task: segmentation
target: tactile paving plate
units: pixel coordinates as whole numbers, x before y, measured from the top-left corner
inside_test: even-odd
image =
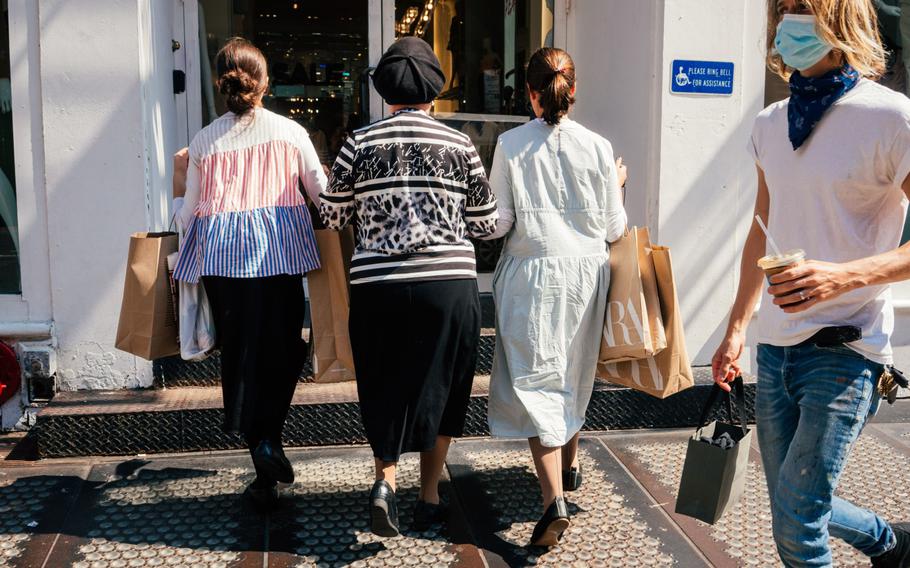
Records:
[[[910,467],[910,458],[867,431],[860,437],[848,462],[841,480],[838,495],[859,505],[870,507],[888,521],[903,521],[910,517],[910,498],[905,482],[905,473]],[[759,461],[752,460],[749,465],[746,489],[742,499],[713,526],[697,521],[698,526],[709,532],[712,538],[723,546],[724,551],[738,566],[780,566],[773,539],[769,501],[763,470]],[[677,441],[654,441],[628,444],[625,449],[673,495],[677,493],[687,446],[685,438]],[[842,541],[831,539],[833,565],[838,566],[869,566],[869,559]]]
[[[37,531],[39,522],[38,521],[49,504],[52,497],[59,489],[60,482],[50,477],[27,477],[18,479],[0,482],[0,567],[16,566],[19,559],[25,554],[27,544]]]
[[[225,568],[237,565],[241,557],[239,550],[250,550],[250,542],[244,542],[240,495],[253,476],[250,470],[236,468],[219,470],[170,468],[160,470],[144,469],[125,477],[112,479],[96,489],[99,493],[92,509],[85,542],[78,547],[72,564],[73,568],[106,568],[168,566],[190,566],[204,568]]]
[[[413,566],[440,568],[456,565],[460,556],[443,534],[443,526],[436,525],[423,532],[415,532],[410,527],[419,487],[419,462],[417,456],[405,456],[399,464],[397,475],[397,493],[401,535],[392,539],[378,537],[369,532],[368,497],[373,481],[373,460],[368,451],[305,460],[295,465],[296,483],[287,489],[287,499],[295,504],[291,520],[284,529],[291,534],[291,549],[298,557],[296,567],[350,567],[355,568]]]
[[[671,566],[675,564],[674,556],[662,550],[657,531],[645,521],[597,466],[593,458],[583,449],[578,450],[585,481],[580,491],[565,494],[570,504],[571,525],[558,546],[548,549],[527,546],[534,527],[541,514],[540,491],[531,455],[528,450],[483,449],[464,452],[473,470],[477,473],[485,495],[498,515],[497,524],[505,527],[496,535],[512,545],[514,554],[520,558],[520,565],[579,567]]]

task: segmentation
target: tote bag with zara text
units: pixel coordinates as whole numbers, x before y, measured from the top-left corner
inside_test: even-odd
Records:
[[[653,250],[648,228],[633,228],[625,233],[620,239],[610,245],[610,287],[598,361],[610,363],[644,358],[658,354],[667,344],[664,322],[661,313],[653,255]]]
[[[652,245],[652,256],[654,264],[661,313],[665,327],[667,346],[655,355],[638,359],[616,362],[599,362],[597,368],[597,377],[612,383],[628,387],[662,399],[694,386],[694,379],[690,361],[686,347],[682,317],[679,307],[675,278],[673,272],[669,248]]]

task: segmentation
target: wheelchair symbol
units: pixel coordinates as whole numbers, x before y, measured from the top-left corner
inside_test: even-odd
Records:
[[[675,79],[677,86],[682,87],[689,85],[690,80],[687,74],[683,71],[683,67],[679,67],[679,72],[676,74]]]

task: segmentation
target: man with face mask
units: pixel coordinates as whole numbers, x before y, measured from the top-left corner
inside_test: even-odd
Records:
[[[910,566],[910,533],[906,524],[893,524],[834,495],[844,464],[867,419],[876,412],[882,396],[893,396],[891,335],[895,324],[889,284],[910,278],[910,245],[899,246],[910,189],[910,100],[872,81],[885,70],[885,54],[880,39],[872,0],[769,0],[768,67],[790,81],[790,99],[769,106],[756,120],[749,148],[757,164],[759,184],[755,210],[782,249],[803,249],[790,258],[766,258],[766,239],[757,222],[753,224],[743,251],[740,285],[725,337],[713,358],[714,379],[724,390],[738,373],[747,327],[760,297],[756,414],[759,444],[771,501],[773,530],[780,557],[786,566],[831,566],[830,536],[841,538],[871,558],[873,566]],[[771,276],[766,280],[758,260]]]

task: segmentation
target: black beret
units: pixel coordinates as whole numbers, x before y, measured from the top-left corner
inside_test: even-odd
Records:
[[[381,58],[372,74],[373,85],[386,103],[394,105],[419,104],[429,103],[435,99],[445,84],[445,77],[438,59],[429,44],[418,37],[406,36],[393,43]]]

